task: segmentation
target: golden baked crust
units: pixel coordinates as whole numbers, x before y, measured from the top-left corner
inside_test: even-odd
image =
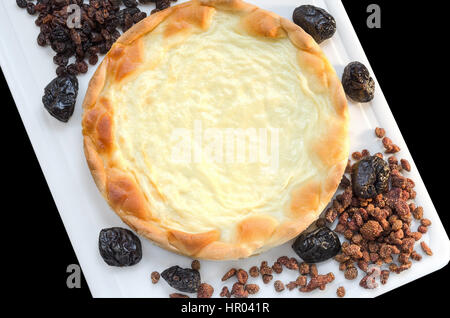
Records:
[[[83,105],[84,112],[82,121],[85,153],[88,165],[98,188],[103,196],[122,220],[139,233],[167,250],[197,258],[212,259],[234,259],[247,257],[288,241],[304,230],[315,220],[331,199],[342,177],[348,159],[348,121],[347,102],[340,82],[334,70],[314,40],[298,26],[286,19],[240,0],[193,0],[156,13],[143,20],[120,37],[102,62],[90,82]],[[196,179],[186,179],[184,174],[164,170],[165,163],[154,162],[156,153],[149,161],[145,152],[138,151],[132,140],[146,121],[160,129],[161,117],[175,114],[158,113],[157,103],[165,103],[160,100],[154,101],[156,95],[142,96],[137,92],[145,85],[152,85],[147,75],[165,65],[156,53],[162,46],[165,57],[171,49],[178,49],[196,36],[210,34],[218,27],[214,20],[229,21],[233,29],[232,38],[262,45],[261,51],[275,45],[286,54],[286,65],[291,57],[296,62],[279,75],[281,80],[293,77],[302,89],[292,88],[293,94],[300,94],[313,105],[308,108],[312,114],[304,129],[309,135],[299,140],[297,134],[285,136],[287,147],[282,154],[291,157],[299,156],[303,159],[287,158],[291,166],[281,166],[279,175],[289,181],[280,193],[266,193],[279,189],[278,173],[269,182],[261,186],[264,195],[248,201],[242,195],[257,192],[260,180],[255,177],[254,188],[247,186],[248,176],[235,178],[246,185],[241,196],[228,188],[232,202],[221,205],[213,200],[206,202],[207,187],[195,185]],[[183,197],[178,189],[172,190],[173,184],[159,185],[154,178],[165,181],[180,178],[180,186],[186,186],[184,194],[197,188],[199,192],[187,198]],[[146,141],[162,145],[154,130],[150,128]],[[219,174],[217,179],[221,186],[236,177]],[[248,207],[262,197],[270,207]],[[284,124],[295,133],[301,121]],[[177,208],[179,198],[189,212]],[[252,107],[271,107],[255,103],[248,101]],[[302,154],[291,147],[300,143]],[[242,211],[232,204],[242,202]],[[132,112],[123,111],[127,106],[134,107]],[[211,203],[211,210],[203,211],[207,204]],[[302,106],[286,104],[289,109]],[[301,72],[289,74],[289,68]],[[195,210],[196,200],[202,201]],[[169,82],[174,83],[178,78],[171,78]],[[265,63],[263,58],[254,63]],[[175,174],[165,178],[164,173]],[[150,105],[156,109],[142,108]],[[290,142],[290,138],[295,139],[296,144]],[[269,91],[272,83],[266,84]],[[203,92],[200,87],[193,89]],[[171,65],[176,65],[176,58]],[[169,66],[170,71],[176,66]],[[273,102],[277,101],[276,93]]]

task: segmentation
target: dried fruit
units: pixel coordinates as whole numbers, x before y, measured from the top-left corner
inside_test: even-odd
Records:
[[[283,270],[283,268],[281,264],[282,263],[276,262],[272,265],[272,269],[275,273],[280,274]]]
[[[239,269],[236,273],[236,275],[238,282],[245,285],[248,279],[248,274],[245,270],[241,269]]]
[[[430,248],[426,243],[422,241],[420,244],[422,249],[428,256],[432,256],[433,254],[432,250]]]
[[[309,274],[310,270],[309,264],[308,264],[304,262],[302,262],[299,266],[299,272],[301,275],[305,275]]]
[[[99,239],[99,248],[100,254],[106,263],[111,266],[131,266],[136,264],[142,259],[142,249],[140,239],[131,231],[127,229],[116,227],[105,229],[100,230]]]
[[[245,286],[244,285],[237,282],[238,283],[233,284],[231,292],[231,296],[232,295],[237,298],[247,298],[249,293],[245,288]]]
[[[366,199],[373,198],[379,194],[385,193],[388,190],[390,173],[389,165],[382,159],[376,156],[369,156],[352,165],[352,179],[353,191],[356,196]]]
[[[300,287],[300,291],[304,292],[308,292],[312,291],[317,288],[320,288],[321,290],[325,289],[326,284],[330,283],[331,282],[335,279],[334,274],[330,272],[331,273],[329,273],[325,275],[317,275],[316,277],[312,277],[308,284],[304,287]]]
[[[259,275],[259,268],[256,266],[252,266],[249,271],[250,276],[253,277],[258,277]]]
[[[327,227],[321,227],[309,233],[304,233],[299,236],[295,241],[292,246],[294,250],[304,261],[308,263],[312,263],[321,262],[333,257],[339,252],[341,245],[338,236],[331,230]]]
[[[378,138],[383,138],[385,136],[386,132],[384,128],[376,127],[375,129],[375,133]]]
[[[168,296],[171,298],[190,298],[189,296],[184,294],[178,293],[173,293]]]
[[[133,8],[138,6],[138,4],[136,0],[123,0],[123,4],[127,7],[129,8]]]
[[[151,273],[151,279],[153,284],[159,283],[158,282],[160,278],[160,274],[157,272],[155,271]]]
[[[245,286],[245,290],[249,293],[247,294],[254,294],[258,293],[259,289],[259,285],[255,284],[248,284]]]
[[[367,102],[371,101],[374,97],[375,87],[375,83],[368,70],[362,63],[358,62],[351,62],[345,67],[344,72],[342,78],[342,84],[346,93],[349,97],[355,101],[360,102]]]
[[[66,76],[58,77],[53,80],[45,87],[44,96],[42,97],[42,101],[45,107],[50,114],[57,119],[63,122],[67,122],[72,115],[73,114],[76,101],[76,98],[78,94],[78,80],[73,76],[68,75]]]
[[[273,278],[273,275],[269,274],[263,274],[262,277],[264,283],[266,284],[270,282]]]
[[[302,28],[310,35],[313,37],[316,42],[320,44],[323,41],[332,37],[336,31],[336,22],[334,18],[328,12],[321,8],[310,5],[303,5],[296,8],[293,13],[293,21]]]
[[[214,291],[214,288],[210,285],[206,283],[202,283],[198,288],[197,293],[197,298],[211,298]]]
[[[383,229],[379,223],[374,220],[370,220],[367,222],[361,227],[360,232],[363,237],[368,240],[374,240],[382,233]]]
[[[229,298],[231,297],[231,294],[228,288],[229,287],[224,286],[222,289],[221,294],[220,292],[220,297],[224,297]]]
[[[278,280],[274,282],[274,287],[276,291],[276,292],[280,292],[284,290],[285,288],[284,284],[279,280]]]
[[[200,285],[201,279],[199,272],[190,268],[182,268],[176,265],[165,270],[161,273],[161,277],[172,287],[180,291],[184,292],[193,293],[197,292]]]
[[[27,6],[27,0],[16,0],[16,4],[21,8],[26,8]]]
[[[351,280],[355,279],[358,275],[358,271],[355,267],[351,267],[346,269],[344,275],[346,279]]]
[[[224,281],[230,278],[235,275],[236,275],[237,270],[234,268],[230,269],[222,278],[222,281]]]
[[[191,264],[191,268],[198,271],[200,270],[200,262],[197,260],[193,260]]]
[[[307,277],[302,275],[300,276],[296,279],[295,284],[298,286],[303,287],[307,285]]]

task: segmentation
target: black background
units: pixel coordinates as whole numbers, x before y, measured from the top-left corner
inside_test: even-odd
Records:
[[[423,5],[415,5],[408,2],[374,0],[370,1],[343,0],[344,4],[377,78],[444,225],[448,230],[448,211],[446,206],[448,173],[446,148],[448,144],[448,118],[445,111],[448,105],[448,79],[444,77],[447,68],[442,41],[445,19],[445,10],[426,10]],[[13,230],[10,234],[4,235],[2,260],[12,268],[14,274],[6,275],[13,280],[9,292],[16,296],[27,295],[34,300],[68,301],[82,303],[95,303],[83,278],[82,289],[67,289],[66,284],[66,265],[78,262],[44,178],[6,83],[2,75],[0,82],[2,97],[3,122],[1,126],[3,171],[2,175],[3,215],[3,229]],[[448,281],[448,269],[445,268],[376,298],[381,302],[403,298],[413,299],[426,297],[427,301],[438,300],[443,293],[436,287]],[[371,2],[381,5],[382,29],[368,29],[366,25],[366,8]],[[274,301],[274,308],[281,309],[280,300]],[[283,302],[283,306],[294,306],[292,302]]]

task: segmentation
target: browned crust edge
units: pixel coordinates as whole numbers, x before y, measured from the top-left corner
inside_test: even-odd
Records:
[[[84,150],[88,165],[97,186],[103,196],[122,220],[137,232],[167,250],[197,258],[218,260],[243,258],[256,254],[292,239],[308,227],[319,215],[334,195],[345,169],[349,152],[348,139],[348,118],[347,101],[341,84],[334,70],[315,41],[304,31],[293,22],[239,0],[193,0],[156,13],[143,20],[120,37],[113,47],[128,47],[144,35],[152,30],[179,8],[202,5],[224,10],[248,14],[258,11],[257,18],[268,17],[263,24],[248,22],[245,26],[250,34],[257,36],[280,37],[287,36],[300,52],[306,52],[314,57],[321,64],[319,78],[325,80],[336,111],[334,119],[338,122],[322,135],[323,144],[316,151],[318,157],[329,170],[329,176],[325,182],[310,181],[292,192],[291,201],[284,212],[292,216],[289,221],[280,224],[269,216],[251,216],[237,225],[237,236],[235,244],[220,242],[220,233],[216,230],[204,233],[187,233],[161,226],[150,211],[142,193],[133,177],[112,167],[109,162],[109,156],[114,146],[108,144],[113,123],[103,118],[112,112],[111,105],[101,101],[101,92],[106,84],[109,65],[113,62],[109,52],[91,79],[83,104],[84,112],[82,122],[84,141]],[[331,149],[332,159],[327,157],[328,152],[322,149]]]

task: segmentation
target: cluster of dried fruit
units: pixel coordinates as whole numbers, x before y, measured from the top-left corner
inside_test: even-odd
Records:
[[[261,276],[264,284],[268,284],[273,278],[273,273],[280,274],[284,267],[292,271],[296,271],[300,274],[296,280],[285,284],[279,280],[276,280],[273,285],[276,292],[283,292],[287,287],[289,291],[298,288],[302,292],[309,292],[318,288],[322,290],[325,289],[326,285],[334,280],[334,274],[330,273],[323,275],[319,275],[315,264],[299,263],[296,258],[290,258],[286,256],[278,257],[276,262],[270,267],[266,261],[262,262],[259,268],[256,266],[251,267],[248,274],[245,270],[232,268],[223,276],[222,281],[225,281],[234,276],[237,278],[237,282],[234,283],[230,292],[227,286],[224,286],[219,296],[229,298],[232,296],[236,298],[247,298],[250,294],[255,294],[260,290],[259,285],[255,284],[247,284],[247,280],[249,275],[254,278]],[[306,274],[311,276],[309,283]]]
[[[136,23],[145,18],[147,14],[139,9],[137,0],[23,0],[15,0],[18,6],[27,10],[30,15],[38,15],[35,24],[41,28],[37,40],[39,46],[50,46],[56,54],[52,59],[57,66],[56,73],[58,77],[76,76],[88,72],[88,63],[92,65],[98,64],[98,54],[106,54],[114,43],[121,35],[119,29],[125,32]],[[63,116],[54,116],[58,109],[51,108],[51,104],[44,104],[51,114],[59,120],[66,122],[72,114],[75,102],[73,102]],[[170,7],[170,0],[138,0],[143,3],[155,2],[156,7],[151,13]],[[73,15],[74,11],[73,5],[79,6],[79,20]],[[122,3],[126,8],[120,9]],[[59,99],[66,99],[64,95]]]
[[[341,253],[334,258],[340,263],[339,269],[345,272],[345,278],[352,280],[359,276],[355,263],[366,275],[359,284],[365,288],[375,288],[377,284],[368,280],[379,276],[382,284],[386,283],[390,272],[399,273],[410,268],[412,264],[411,260],[418,261],[423,257],[414,250],[415,242],[420,240],[423,234],[431,224],[429,220],[423,218],[423,208],[415,206],[414,202],[408,202],[416,197],[414,181],[402,175],[401,171],[410,171],[411,167],[407,160],[403,159],[399,162],[393,155],[385,162],[381,153],[371,156],[366,149],[361,153],[355,153],[351,156],[359,161],[352,166],[349,161],[347,172],[352,174],[351,182],[345,175],[340,185],[346,189],[332,201],[332,206],[326,211],[325,220],[330,223],[338,219],[335,231],[342,234],[349,241],[342,243]],[[374,131],[377,137],[382,138],[387,153],[392,153],[392,142],[385,135],[384,129],[378,128]],[[422,223],[415,232],[411,230],[413,217]],[[423,241],[421,245],[426,254],[431,255],[431,251]],[[388,264],[389,270],[379,270],[383,264]],[[396,254],[398,264],[393,261]],[[370,267],[371,263],[378,267]],[[384,184],[390,179],[390,184]],[[377,184],[380,180],[382,185]]]

